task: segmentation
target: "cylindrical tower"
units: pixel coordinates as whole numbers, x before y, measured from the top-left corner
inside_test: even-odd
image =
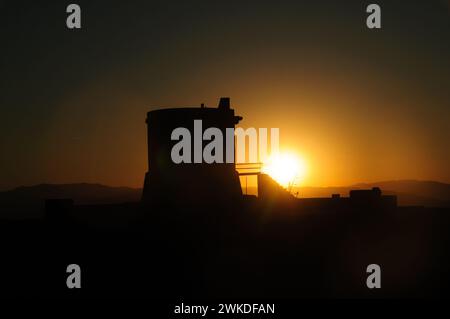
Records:
[[[230,108],[229,98],[221,98],[218,108],[197,107],[162,109],[148,112],[146,121],[148,136],[148,171],[145,176],[143,195],[143,202],[174,201],[182,201],[187,204],[201,204],[223,200],[227,201],[235,199],[242,195],[238,174],[235,169],[235,163],[227,163],[226,158],[227,149],[226,128],[233,128],[242,118],[234,115],[234,110]],[[194,163],[194,144],[199,142],[198,136],[194,136],[194,120],[202,120],[202,126],[201,139],[205,130],[212,127],[217,128],[222,132],[223,158],[223,163],[213,163],[209,164],[202,160],[202,163]],[[171,157],[172,147],[180,141],[170,139],[175,128],[187,128],[190,133],[191,163],[175,163]],[[202,149],[210,141],[200,141]],[[234,150],[234,137],[233,139],[233,152]]]

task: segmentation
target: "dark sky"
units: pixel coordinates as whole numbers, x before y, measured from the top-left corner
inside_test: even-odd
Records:
[[[323,186],[406,178],[450,182],[450,104],[450,14],[448,1],[262,1],[92,1],[85,1],[0,1],[0,102],[1,134],[0,189],[40,183],[97,182],[112,185],[141,186],[146,168],[146,112],[159,107],[200,105],[215,105],[220,96],[230,96],[237,113],[244,116],[243,127],[280,127],[281,148],[294,150],[308,162],[308,173],[303,184]],[[366,5],[376,2],[382,7],[382,30],[369,30],[366,26]],[[66,26],[66,6],[74,2],[82,8],[82,30],[69,30]]]

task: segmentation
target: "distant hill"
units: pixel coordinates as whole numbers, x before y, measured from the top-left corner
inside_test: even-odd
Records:
[[[33,186],[22,186],[9,191],[0,192],[0,218],[6,218],[39,217],[43,212],[45,199],[52,198],[72,198],[75,204],[105,204],[112,203],[135,202],[140,200],[141,193],[141,189],[130,188],[126,187],[113,187],[97,184],[80,183],[76,184],[41,184]]]
[[[430,181],[404,180],[399,180],[397,181],[384,181],[372,183],[361,183],[344,187],[301,187],[298,189],[299,193],[299,197],[328,197],[335,193],[341,194],[341,196],[349,196],[349,191],[352,189],[368,189],[374,187],[379,187],[385,195],[397,195],[398,199],[398,204],[401,206],[413,206],[444,207],[450,207],[450,184],[438,182]]]
[[[99,184],[79,183],[77,184],[41,184],[33,186],[19,187],[9,191],[0,192],[0,218],[36,218],[42,216],[44,207],[44,200],[48,198],[72,198],[76,204],[106,204],[130,202],[135,202],[140,200],[142,190],[138,188],[120,187],[112,187]],[[430,181],[400,180],[398,181],[385,181],[373,183],[363,183],[345,187],[299,187],[298,192],[298,197],[329,197],[336,192],[342,196],[349,196],[350,189],[365,189],[375,187],[380,187],[385,195],[397,195],[399,206],[409,206],[450,207],[450,184]],[[252,190],[248,193],[256,193],[256,190]]]

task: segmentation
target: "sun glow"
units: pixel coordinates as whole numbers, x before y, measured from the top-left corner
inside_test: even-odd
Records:
[[[267,174],[275,180],[284,187],[289,188],[293,186],[297,186],[303,179],[305,175],[306,171],[306,166],[305,161],[300,158],[295,154],[291,153],[279,153],[270,157],[263,165],[262,172]]]

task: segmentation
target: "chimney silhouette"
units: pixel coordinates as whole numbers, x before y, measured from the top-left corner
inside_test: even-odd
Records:
[[[221,109],[230,109],[230,98],[228,97],[221,97],[219,101],[218,108]]]

